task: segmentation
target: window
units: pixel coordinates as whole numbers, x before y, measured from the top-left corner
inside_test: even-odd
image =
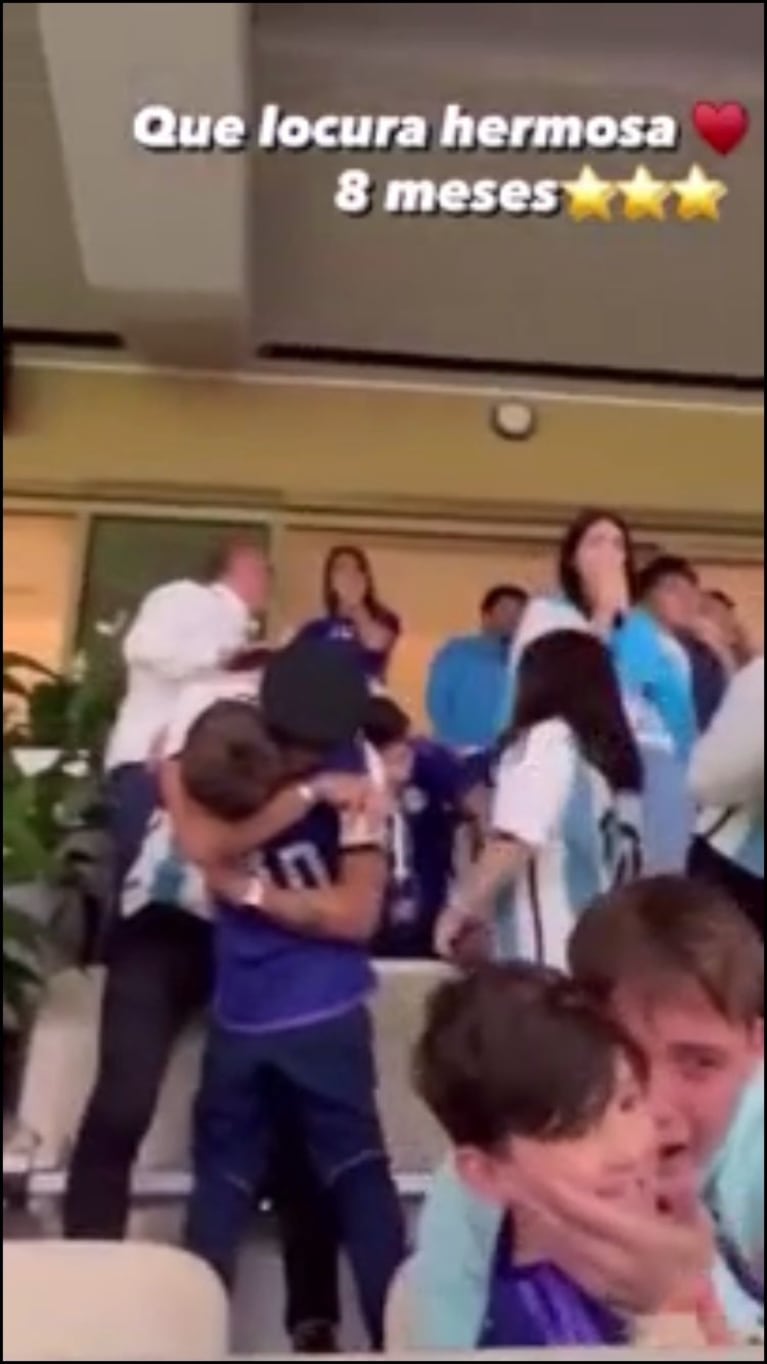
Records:
[[[74,517],[5,513],[3,519],[3,576],[4,650],[26,654],[53,668],[62,665],[72,600],[73,578],[77,563],[78,525]]]
[[[123,612],[132,613],[148,591],[159,584],[182,578],[196,578],[203,575],[216,545],[229,534],[243,532],[268,545],[268,529],[262,525],[233,525],[216,522],[173,520],[146,518],[98,517],[93,521],[88,553],[87,567],[81,602],[80,627],[81,637],[96,621],[113,619]]]

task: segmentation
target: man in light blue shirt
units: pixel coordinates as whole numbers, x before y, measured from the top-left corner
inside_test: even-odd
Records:
[[[718,893],[679,877],[660,877],[622,888],[583,914],[572,938],[571,963],[575,976],[612,1009],[650,1058],[661,1155],[662,1191],[666,1204],[694,1206],[696,1183],[716,1224],[719,1253],[713,1283],[732,1330],[746,1337],[763,1330],[764,1180],[763,949],[752,929]],[[646,1221],[586,1198],[579,1189],[541,1190],[542,1229],[549,1226],[552,1259],[598,1298],[617,1303],[633,1313],[657,1312],[668,1301],[685,1254],[684,1230],[656,1218]],[[479,1339],[501,1212],[475,1199],[450,1165],[439,1174],[425,1210],[412,1275],[418,1347],[433,1350],[473,1349]]]
[[[451,639],[440,648],[432,662],[427,688],[427,705],[434,735],[442,743],[458,750],[483,749],[494,743],[510,716],[500,717],[508,690],[508,659],[512,643],[529,598],[522,589],[513,585],[498,585],[487,593],[481,605],[481,630],[475,634]]]

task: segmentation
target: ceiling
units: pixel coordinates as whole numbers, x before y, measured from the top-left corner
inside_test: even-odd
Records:
[[[672,113],[686,130],[682,148],[658,162],[665,179],[684,175],[694,159],[726,178],[730,191],[720,224],[573,224],[566,216],[556,219],[395,218],[378,211],[363,219],[346,218],[332,209],[337,174],[350,164],[366,167],[377,177],[508,178],[532,174],[530,153],[455,155],[444,152],[340,155],[252,155],[249,196],[248,343],[251,351],[350,353],[491,366],[552,367],[759,380],[763,372],[763,6],[759,4],[572,4],[268,4],[252,7],[245,59],[253,108],[270,102],[311,115],[331,110],[414,113],[436,120],[447,103],[458,102],[473,112]],[[7,327],[83,334],[123,330],[113,297],[86,282],[35,3],[3,4],[4,323]],[[743,101],[750,109],[753,130],[743,148],[724,163],[701,146],[690,130],[690,108],[698,98]],[[604,175],[624,178],[634,168],[625,155],[609,153],[597,162]],[[584,160],[584,152],[556,157],[557,175],[576,174]],[[97,59],[83,42],[83,73]],[[553,173],[538,157],[534,176]],[[174,5],[175,13],[207,7]]]

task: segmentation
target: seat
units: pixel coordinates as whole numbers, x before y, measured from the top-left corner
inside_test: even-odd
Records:
[[[18,1361],[53,1359],[70,1360],[163,1359],[185,1361],[222,1359],[229,1349],[228,1302],[219,1281],[203,1264],[183,1252],[149,1244],[36,1241],[3,1243],[3,1358]]]
[[[64,1170],[94,1081],[97,1063],[99,1021],[104,982],[103,970],[96,968],[85,971],[66,971],[53,978],[33,1030],[19,1105],[18,1122],[22,1142],[33,1138],[35,1168]],[[384,963],[379,967],[380,987],[374,1006],[382,1110],[394,1171],[405,1194],[419,1194],[444,1153],[444,1142],[434,1122],[413,1093],[410,1074],[413,1047],[421,1027],[426,1000],[449,969],[433,963]],[[188,1173],[191,1110],[199,1074],[203,1029],[200,1024],[191,1027],[179,1042],[169,1069],[152,1126],[138,1160],[138,1170]]]

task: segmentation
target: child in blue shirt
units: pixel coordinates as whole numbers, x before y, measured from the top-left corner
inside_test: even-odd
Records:
[[[376,929],[383,896],[385,864],[378,837],[368,821],[315,800],[311,778],[325,767],[364,771],[364,752],[355,741],[337,745],[357,716],[361,724],[368,696],[360,671],[337,650],[323,650],[333,661],[323,687],[313,662],[318,645],[295,645],[271,662],[264,679],[260,709],[247,702],[227,701],[211,708],[193,727],[181,758],[181,776],[189,796],[223,833],[221,847],[229,846],[230,829],[245,822],[285,783],[306,779],[306,811],[294,825],[262,843],[244,865],[223,860],[206,868],[208,884],[218,903],[213,1024],[205,1058],[195,1126],[194,1154],[195,1182],[187,1226],[187,1244],[230,1282],[254,1196],[264,1182],[278,1113],[292,1112],[316,1169],[332,1195],[357,1281],[364,1316],[374,1345],[381,1345],[387,1291],[404,1253],[401,1214],[388,1163],[377,1107],[372,1032],[366,1004],[375,985],[367,945]],[[346,679],[334,699],[329,685],[335,674]]]

